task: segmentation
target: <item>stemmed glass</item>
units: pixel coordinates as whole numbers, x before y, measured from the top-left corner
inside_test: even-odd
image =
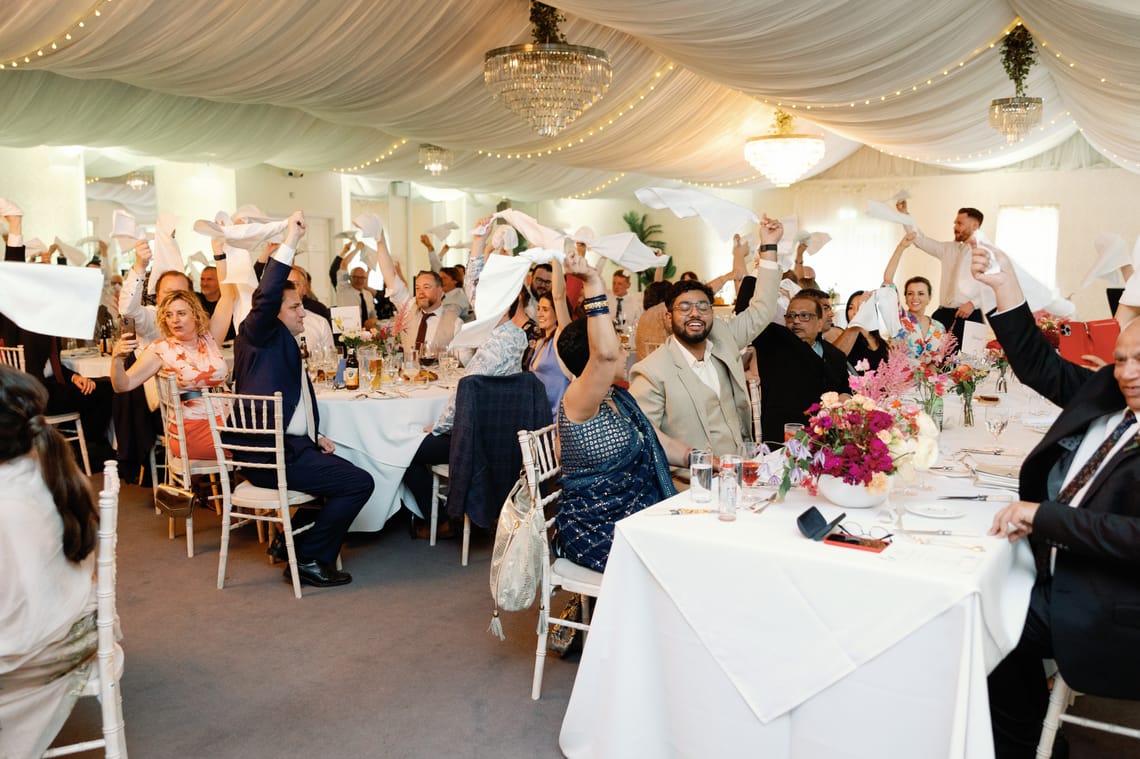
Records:
[[[985,420],[987,429],[994,438],[996,444],[1009,423],[1010,415],[1008,411],[997,407],[990,407],[986,409]]]

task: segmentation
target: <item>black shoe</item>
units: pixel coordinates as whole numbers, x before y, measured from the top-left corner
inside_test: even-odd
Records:
[[[277,532],[267,550],[267,554],[272,558],[274,562],[288,562],[288,557],[287,548],[283,533]]]
[[[448,519],[442,519],[437,525],[436,536],[437,540],[449,540],[458,537],[460,530]],[[413,538],[430,540],[430,522],[424,521],[423,523],[415,526]]]
[[[330,565],[317,560],[311,560],[306,562],[298,561],[297,565],[298,573],[301,584],[319,587],[329,587],[349,584],[352,580],[351,574],[336,569],[334,565]],[[286,567],[283,574],[285,580],[291,583],[292,579],[289,567]]]

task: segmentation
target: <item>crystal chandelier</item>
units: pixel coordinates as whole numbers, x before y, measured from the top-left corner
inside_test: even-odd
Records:
[[[135,171],[128,174],[124,184],[128,185],[132,190],[139,191],[151,184],[148,176],[144,173]]]
[[[485,53],[484,83],[493,96],[528,122],[539,135],[549,138],[558,134],[606,93],[612,78],[612,69],[606,52],[596,48],[568,44],[558,28],[558,23],[565,20],[553,7],[532,0],[530,19],[534,25],[533,33],[534,43],[496,48]]]
[[[1040,124],[1042,117],[1042,98],[1025,96],[1024,82],[1029,70],[1035,64],[1035,48],[1032,36],[1026,27],[1019,22],[1006,36],[1002,44],[1002,63],[1006,73],[1015,86],[1015,96],[1011,98],[999,98],[991,101],[989,112],[989,125],[1004,135],[1008,143],[1020,142],[1030,129]]]
[[[774,115],[773,130],[771,134],[752,138],[745,144],[745,159],[778,187],[786,187],[798,180],[823,158],[825,150],[824,139],[817,135],[792,133],[793,116],[778,108]]]
[[[419,161],[423,168],[434,176],[437,176],[443,172],[448,170],[452,159],[452,152],[448,149],[430,144],[421,144],[419,147]]]

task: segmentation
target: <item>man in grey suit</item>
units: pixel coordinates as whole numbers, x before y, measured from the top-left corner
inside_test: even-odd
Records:
[[[713,292],[705,285],[694,281],[676,282],[666,303],[671,319],[672,335],[663,346],[632,367],[630,389],[647,418],[662,432],[695,448],[712,450],[716,455],[736,452],[738,446],[749,434],[750,406],[740,353],[768,324],[774,311],[780,274],[776,261],[776,245],[784,231],[780,222],[763,218],[760,229],[760,266],[757,278],[756,296],[747,310],[728,319],[718,321],[712,313]],[[735,238],[737,248],[747,244]]]

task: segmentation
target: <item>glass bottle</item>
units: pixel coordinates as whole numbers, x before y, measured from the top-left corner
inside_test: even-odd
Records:
[[[346,390],[358,390],[360,383],[358,359],[354,350],[347,348],[344,372],[344,382]]]

